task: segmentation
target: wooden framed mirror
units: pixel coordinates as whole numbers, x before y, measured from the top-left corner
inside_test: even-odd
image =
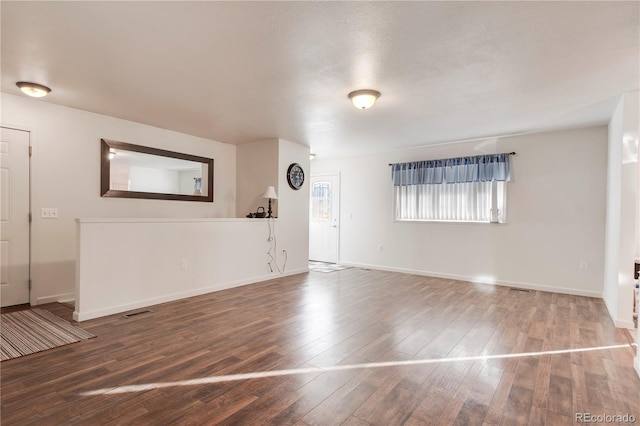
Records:
[[[214,159],[110,140],[101,139],[101,197],[108,197],[174,200],[190,201],[213,202],[213,175]]]

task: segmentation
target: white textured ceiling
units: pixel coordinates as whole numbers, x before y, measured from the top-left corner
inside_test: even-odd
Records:
[[[19,94],[15,81],[26,80],[48,85],[54,91],[42,101],[59,104],[234,144],[278,137],[311,146],[319,157],[349,155],[506,134],[607,123],[619,94],[639,88],[639,2],[13,2],[1,1],[1,25],[2,92]],[[351,90],[373,88],[383,93],[376,105],[366,112],[355,109],[346,96]]]

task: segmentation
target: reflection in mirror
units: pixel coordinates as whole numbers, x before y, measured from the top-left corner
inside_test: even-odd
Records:
[[[109,154],[111,158],[110,163],[110,190],[118,190],[188,195],[207,195],[207,187],[202,185],[202,177],[207,175],[207,165],[203,163],[165,157],[160,157],[152,155],[118,149],[112,149]]]
[[[103,197],[145,198],[196,201],[213,201],[213,159],[157,149],[102,139],[102,168],[101,191]]]

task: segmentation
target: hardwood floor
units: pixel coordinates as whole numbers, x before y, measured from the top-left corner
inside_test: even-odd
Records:
[[[632,415],[640,422],[640,380],[631,366],[634,350],[625,331],[614,327],[601,300],[553,293],[516,291],[505,288],[387,272],[350,269],[326,274],[313,272],[150,307],[153,312],[127,318],[116,315],[79,324],[98,338],[1,363],[1,412],[3,425],[107,425],[130,424],[177,425],[324,425],[573,424],[577,412],[595,415]],[[68,306],[53,304],[43,307],[70,321],[72,312]]]

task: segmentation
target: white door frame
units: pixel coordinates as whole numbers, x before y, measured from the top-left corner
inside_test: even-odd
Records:
[[[35,296],[32,290],[33,278],[33,264],[32,260],[33,254],[33,234],[32,226],[33,222],[32,207],[33,188],[32,187],[32,156],[35,134],[34,130],[27,126],[15,125],[0,122],[0,127],[3,128],[26,132],[29,134],[28,172],[28,213],[29,217],[28,226],[28,295],[28,303],[33,307],[36,303]]]
[[[330,176],[335,177],[338,184],[337,187],[336,196],[338,200],[338,207],[336,213],[337,220],[336,239],[336,263],[340,263],[340,237],[341,219],[340,214],[341,188],[341,179],[340,172],[323,172],[319,173],[312,173],[309,180],[310,184],[310,191],[313,191],[312,182],[313,178]],[[310,193],[309,199],[311,204],[312,197]],[[310,221],[311,219],[311,213],[310,215]]]

